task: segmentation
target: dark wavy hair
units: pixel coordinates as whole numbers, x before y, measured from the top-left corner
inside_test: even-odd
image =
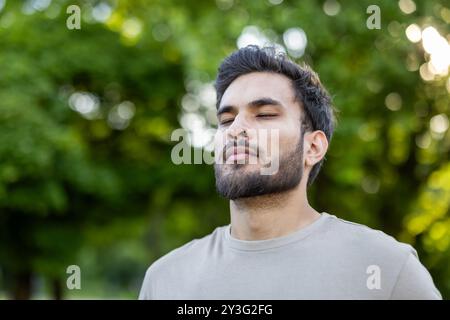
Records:
[[[335,117],[335,112],[330,95],[321,83],[319,77],[308,65],[304,64],[300,66],[291,60],[282,52],[277,51],[275,47],[267,47],[261,48],[257,46],[251,45],[234,52],[223,60],[218,70],[215,86],[217,93],[217,100],[216,107],[218,108],[224,93],[230,84],[240,76],[254,72],[272,72],[284,75],[291,80],[297,101],[303,106],[304,112],[304,117],[300,119],[302,126],[302,138],[305,130],[322,130],[330,144],[336,122]],[[308,177],[308,187],[312,184],[319,172],[325,157],[321,161],[314,165]]]

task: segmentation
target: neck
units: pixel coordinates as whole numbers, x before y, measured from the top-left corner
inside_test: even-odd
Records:
[[[320,217],[319,213],[309,205],[306,194],[306,185],[300,183],[295,189],[282,193],[265,195],[248,198],[243,198],[230,201],[231,229],[231,234],[234,238],[242,240],[262,240],[285,236],[310,224]]]

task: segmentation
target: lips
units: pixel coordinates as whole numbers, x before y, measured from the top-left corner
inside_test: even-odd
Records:
[[[226,152],[225,157],[227,161],[230,160],[235,160],[244,159],[250,156],[250,155],[255,157],[257,156],[256,152],[249,148],[241,147],[232,147],[226,150]]]

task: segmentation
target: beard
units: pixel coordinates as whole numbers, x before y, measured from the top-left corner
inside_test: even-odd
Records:
[[[282,193],[293,189],[298,186],[302,178],[303,172],[303,134],[301,134],[299,141],[295,149],[280,157],[278,172],[272,175],[262,175],[258,169],[252,172],[244,172],[246,164],[215,164],[214,167],[217,193],[222,196],[230,200],[235,200],[241,198],[246,198],[264,195]],[[224,173],[224,166],[229,166],[229,173]]]

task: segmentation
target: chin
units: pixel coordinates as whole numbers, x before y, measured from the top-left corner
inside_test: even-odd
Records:
[[[228,167],[229,170],[244,170],[247,172],[255,172],[259,170],[260,170],[260,166],[255,164],[241,164],[236,163],[232,164],[229,164],[225,166]]]

